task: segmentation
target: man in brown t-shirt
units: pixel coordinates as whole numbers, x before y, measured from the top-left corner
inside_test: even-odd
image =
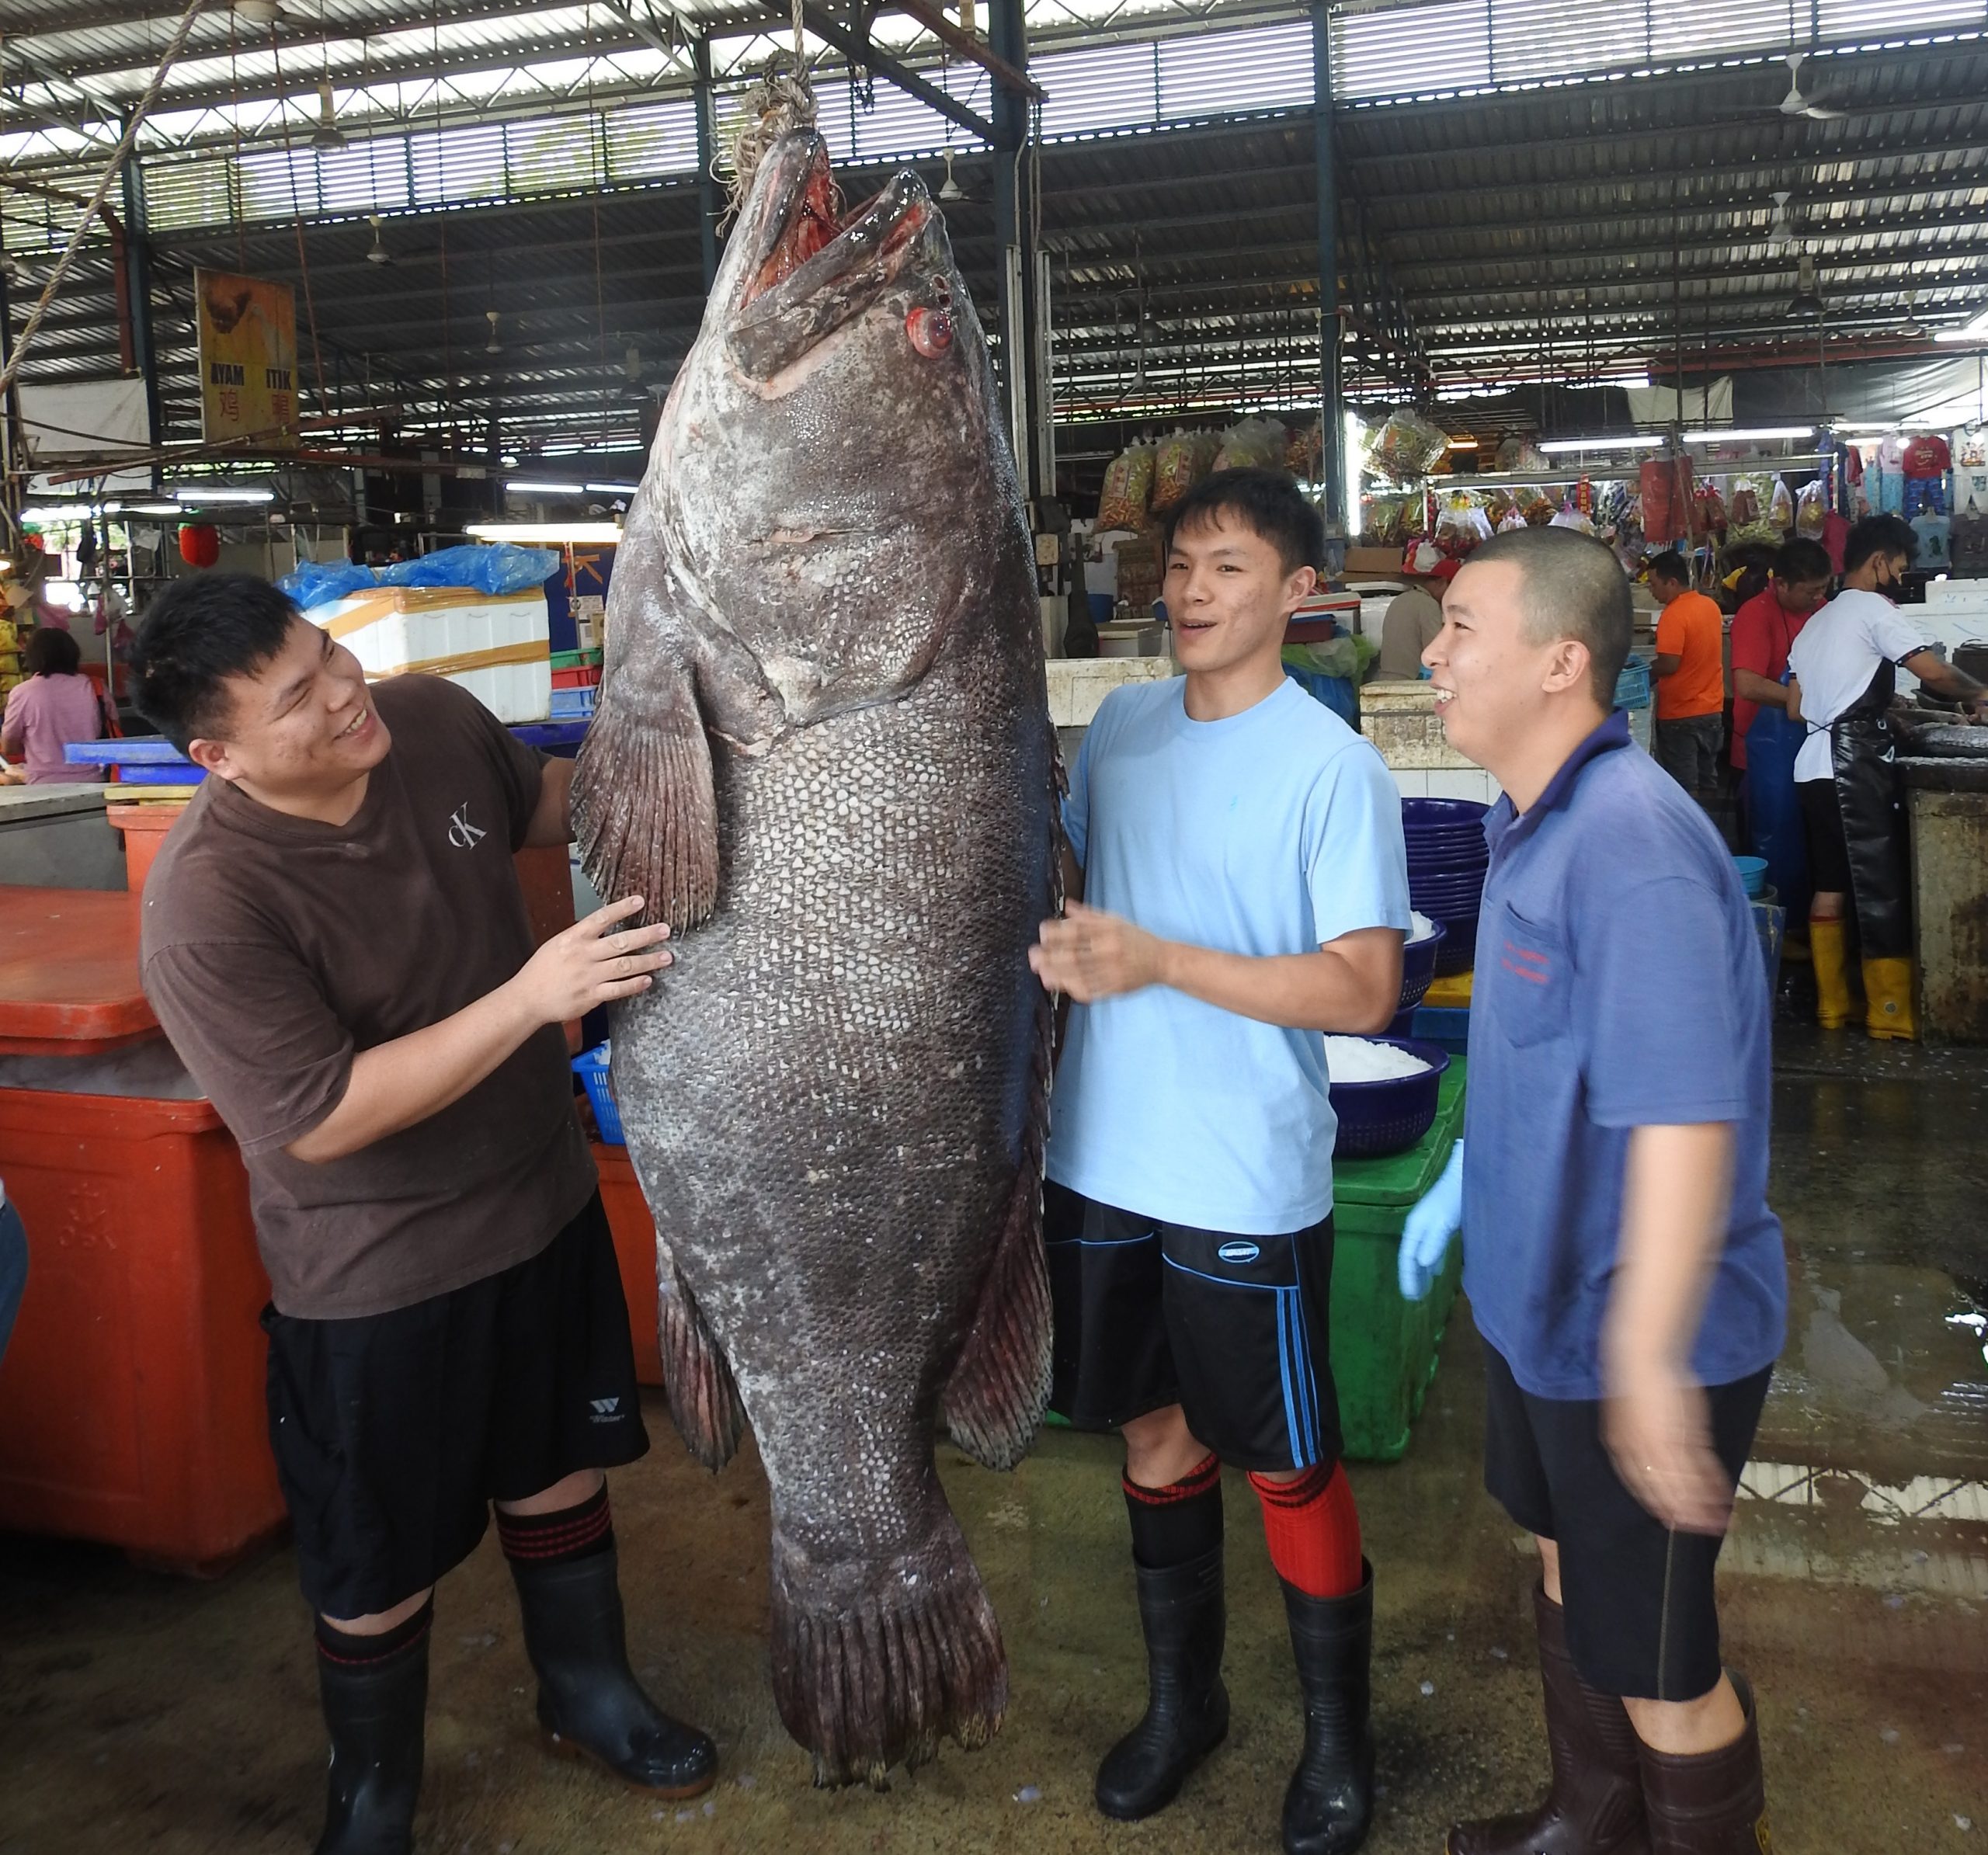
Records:
[[[273,1301],[267,1311],[272,1439],[317,1630],[321,1693],[333,1743],[322,1855],[408,1850],[420,1776],[433,1585],[478,1544],[492,1502],[520,1594],[541,1724],[558,1749],[591,1754],[627,1780],[676,1798],[709,1787],[716,1759],[710,1740],[656,1709],[628,1670],[603,1471],[645,1453],[627,1310],[590,1158],[575,1113],[561,1023],[651,984],[666,929],[627,926],[636,898],[608,908],[534,950],[512,853],[568,841],[571,765],[525,749],[473,697],[442,679],[408,676],[369,690],[354,657],[260,579],[209,573],[169,586],[148,611],[132,654],[138,707],[210,776],[151,870],[144,898],[143,982],[169,1037],[241,1143]]]

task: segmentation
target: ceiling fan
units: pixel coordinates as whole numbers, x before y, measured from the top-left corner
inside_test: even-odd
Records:
[[[1788,191],[1777,191],[1771,195],[1775,205],[1766,233],[1767,242],[1774,248],[1784,248],[1796,241],[1798,233],[1788,210],[1792,193]]]
[[[377,266],[387,266],[395,262],[394,256],[384,246],[381,234],[384,221],[379,214],[368,214],[367,218],[372,229],[372,244],[364,255],[367,261]]]
[[[495,356],[502,353],[502,346],[499,336],[499,312],[493,308],[486,310],[485,313],[489,325],[489,333],[485,347],[485,353]]]
[[[347,147],[347,140],[335,120],[334,92],[328,78],[318,85],[319,121],[311,138],[311,146],[320,150],[335,151]]]
[[[1923,339],[1929,333],[1916,316],[1917,288],[1908,291],[1906,320],[1900,326],[1897,332],[1900,336],[1908,339]]]
[[[945,178],[933,196],[940,205],[986,203],[982,196],[971,193],[955,176],[954,168],[956,151],[948,148],[940,151],[945,168]]]
[[[1818,120],[1838,120],[1846,113],[1816,103],[1803,96],[1799,81],[1801,67],[1810,54],[1803,51],[1791,51],[1784,59],[1790,69],[1790,89],[1778,107],[1782,115]]]

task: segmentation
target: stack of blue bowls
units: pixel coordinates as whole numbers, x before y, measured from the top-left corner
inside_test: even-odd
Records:
[[[1471,801],[1406,797],[1402,801],[1411,901],[1415,910],[1441,923],[1445,931],[1437,951],[1436,971],[1439,977],[1469,970],[1474,964],[1478,920],[1489,856],[1482,827],[1489,806]]]

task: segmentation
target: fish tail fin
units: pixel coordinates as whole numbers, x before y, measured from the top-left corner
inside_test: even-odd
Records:
[[[621,665],[602,689],[598,710],[582,745],[575,771],[574,822],[584,869],[603,897],[611,899],[638,893],[645,898],[645,917],[680,932],[707,920],[715,906],[718,883],[717,814],[711,751],[689,677],[672,677],[662,687],[648,666]]]
[[[746,1426],[745,1412],[728,1362],[666,1245],[658,1241],[659,1343],[666,1393],[673,1419],[691,1454],[703,1466],[715,1472],[731,1460]]]
[[[1007,1705],[1007,1667],[999,1627],[982,1581],[934,1477],[924,1538],[883,1566],[864,1568],[856,1593],[775,1530],[772,1582],[772,1661],[776,1702],[787,1732],[812,1756],[814,1783],[825,1787],[864,1783],[881,1791],[894,1764],[912,1769],[933,1759],[943,1736],[970,1750],[985,1746],[999,1730]]]

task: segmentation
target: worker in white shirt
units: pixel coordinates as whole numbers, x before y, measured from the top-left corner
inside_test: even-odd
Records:
[[[1854,919],[1867,1005],[1866,1027],[1872,1037],[1910,1039],[1917,1036],[1906,821],[1888,712],[1899,665],[1934,693],[1966,703],[1977,717],[1988,717],[1988,689],[1943,662],[1892,598],[1917,547],[1913,530],[1899,516],[1880,514],[1857,523],[1845,544],[1842,592],[1812,617],[1790,648],[1791,712],[1809,731],[1795,759],[1795,779],[1806,824],[1814,893],[1809,915],[1810,943],[1819,994],[1819,1021],[1826,1030],[1843,1028],[1851,1018],[1847,904]]]

